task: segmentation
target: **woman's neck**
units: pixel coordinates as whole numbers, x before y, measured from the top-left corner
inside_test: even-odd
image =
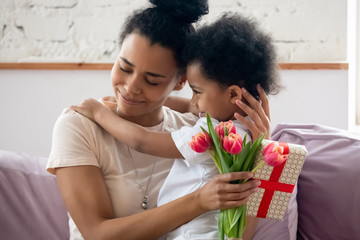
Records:
[[[163,121],[164,115],[162,108],[161,106],[160,108],[154,111],[153,112],[135,116],[130,116],[123,114],[120,112],[116,113],[122,118],[139,125],[145,127],[150,127],[155,126],[159,124]]]

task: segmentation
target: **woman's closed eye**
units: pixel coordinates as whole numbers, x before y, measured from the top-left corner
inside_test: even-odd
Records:
[[[152,81],[146,78],[145,77],[145,81],[150,85],[152,86],[156,86],[159,84],[157,83]]]
[[[130,73],[132,71],[129,69],[127,69],[120,66],[120,70],[126,73]]]
[[[200,92],[194,89],[192,89],[193,93],[197,95],[201,93]]]
[[[123,72],[128,73],[132,73],[132,69],[120,66],[119,65],[119,69]],[[156,86],[159,84],[155,82],[151,80],[150,80],[147,78],[145,78],[145,82],[152,86]]]

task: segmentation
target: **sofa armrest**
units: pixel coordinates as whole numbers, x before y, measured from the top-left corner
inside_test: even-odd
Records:
[[[350,239],[358,239],[360,235],[360,227],[359,229],[360,215],[359,207],[360,199],[360,135],[343,130],[319,125],[304,125],[280,124],[273,130],[273,140],[305,145],[308,151],[308,154],[298,181],[298,192],[297,196],[298,210],[298,239],[325,239],[329,240]]]
[[[56,177],[46,172],[46,166],[47,158],[43,157],[20,153],[0,150],[0,224],[1,228],[0,233],[0,239],[32,239],[36,240],[61,239],[69,239],[68,220],[67,212],[65,208],[57,187]]]

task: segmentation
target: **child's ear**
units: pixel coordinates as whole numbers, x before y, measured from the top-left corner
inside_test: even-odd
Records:
[[[236,85],[232,85],[228,88],[230,95],[230,100],[232,104],[236,104],[236,100],[241,100],[242,98],[242,92],[240,87]]]
[[[173,90],[177,90],[178,91],[182,89],[185,85],[187,80],[186,77],[186,75],[181,75],[183,76],[179,77],[177,81],[178,81],[175,86]]]

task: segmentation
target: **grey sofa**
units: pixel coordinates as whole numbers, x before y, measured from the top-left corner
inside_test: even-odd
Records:
[[[309,152],[298,182],[298,191],[291,212],[283,222],[277,222],[272,225],[268,223],[260,223],[259,230],[253,239],[275,239],[288,240],[294,239],[317,240],[355,240],[360,238],[360,136],[343,130],[317,125],[297,125],[279,124],[273,131],[273,140],[305,145]],[[35,156],[23,153],[0,150],[0,239],[9,240],[47,240],[68,239],[68,216],[57,187],[55,177],[47,173],[45,169],[47,158],[42,156]]]

